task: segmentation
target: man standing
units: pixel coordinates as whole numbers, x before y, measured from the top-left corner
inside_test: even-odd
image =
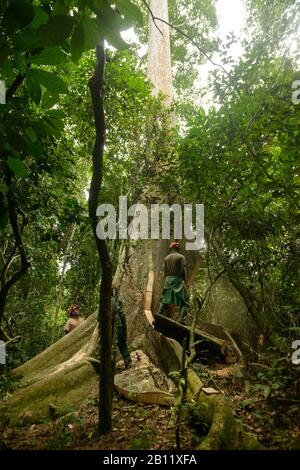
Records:
[[[112,325],[113,347],[113,365],[115,364],[116,348],[116,344],[123,358],[126,369],[130,368],[132,364],[130,354],[128,350],[127,343],[127,327],[126,320],[123,303],[119,297],[118,289],[114,284],[112,287],[111,309],[112,311]]]
[[[67,334],[74,330],[74,329],[82,323],[83,323],[84,319],[80,316],[80,311],[78,306],[76,305],[71,305],[68,309],[67,311],[70,317],[70,318],[66,323],[64,329],[65,334]]]
[[[170,249],[170,254],[164,259],[164,269],[166,278],[162,296],[162,300],[159,313],[162,314],[170,305],[177,305],[180,310],[180,322],[185,318],[188,308],[189,308],[187,291],[185,286],[186,274],[186,260],[184,256],[179,253],[180,249],[180,243],[177,241],[171,244]]]

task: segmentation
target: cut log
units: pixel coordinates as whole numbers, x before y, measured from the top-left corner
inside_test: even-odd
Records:
[[[227,364],[232,364],[237,362],[242,358],[242,354],[233,339],[223,329],[223,338],[215,336],[202,329],[196,328],[194,334],[197,354],[199,358],[212,358]],[[182,344],[184,338],[190,338],[190,328],[188,325],[180,323],[163,315],[157,314],[154,316],[155,322],[155,329],[166,336],[175,340]]]
[[[115,375],[114,380],[114,384],[117,391],[128,400],[146,404],[155,404],[163,406],[170,406],[174,404],[174,397],[175,387],[173,383],[162,370],[155,367],[144,352],[140,350],[134,352],[131,354],[132,362],[132,367],[124,372]]]

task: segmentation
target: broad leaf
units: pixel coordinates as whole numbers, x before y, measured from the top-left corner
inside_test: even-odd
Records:
[[[66,56],[59,47],[45,47],[45,48],[40,54],[32,56],[29,58],[29,62],[33,63],[34,64],[51,65],[55,65],[60,63],[65,60]]]
[[[47,24],[40,26],[38,32],[39,36],[45,45],[49,46],[53,46],[60,45],[68,38],[71,32],[74,25],[75,20],[73,17],[66,15],[55,15],[50,18]]]
[[[124,27],[124,23],[126,23],[122,17],[118,9],[112,8],[110,4],[107,0],[93,0],[94,6],[95,4],[94,10],[102,21],[105,26],[110,29],[116,33],[120,32]],[[127,22],[127,30],[131,26],[131,22],[129,25]]]
[[[77,62],[80,58],[84,50],[84,41],[85,37],[84,30],[82,22],[75,28],[75,29],[72,36],[71,43],[71,51],[72,59]]]
[[[127,19],[138,24],[140,26],[144,25],[143,24],[143,16],[141,10],[129,0],[115,0],[114,4],[115,3],[118,9],[123,16]]]
[[[98,44],[101,37],[101,32],[100,27],[95,20],[88,18],[84,18],[75,30],[72,37],[71,44],[71,51],[72,57],[74,61],[78,61],[82,54],[84,50],[88,50],[95,47]]]
[[[59,136],[59,134],[63,131],[64,127],[64,121],[63,123],[64,113],[60,110],[50,110],[44,117],[44,123],[45,123],[47,128],[48,128],[49,133],[51,133],[54,135]]]
[[[84,18],[82,24],[83,22],[84,36],[84,44],[85,50],[87,50],[93,48],[98,44],[101,37],[102,36],[100,28],[96,21],[96,20],[88,18]]]
[[[17,174],[16,175],[21,177],[24,178],[28,176],[28,171],[26,167],[22,161],[20,159],[12,157],[8,157],[7,162],[7,164],[13,173]]]
[[[26,87],[30,97],[37,105],[40,103],[41,97],[41,89],[40,84],[36,81],[32,75],[33,74],[28,73],[26,77]]]
[[[8,191],[8,188],[6,184],[2,182],[0,182],[0,193],[3,193],[1,194],[6,195]],[[1,195],[0,197],[1,199]]]
[[[51,92],[55,94],[64,93],[68,93],[68,89],[66,85],[56,74],[40,69],[32,69],[28,71],[27,76],[30,75],[32,79],[39,83]]]
[[[34,18],[30,26],[33,28],[37,28],[42,25],[47,23],[49,18],[47,14],[44,9],[40,8],[41,7],[34,6]]]
[[[34,10],[31,4],[24,0],[17,0],[9,5],[3,16],[3,24],[7,31],[13,31],[22,28],[30,24],[34,17]]]
[[[34,158],[38,160],[39,159],[43,156],[44,152],[43,148],[40,143],[36,142],[37,143],[32,142],[30,143],[28,143],[28,148],[31,154]]]
[[[119,50],[125,50],[127,49],[131,46],[125,42],[122,38],[119,33],[116,33],[111,30],[103,25],[102,26],[102,31],[105,38],[112,46]]]
[[[13,41],[15,48],[19,51],[27,51],[33,49],[35,49],[41,46],[41,44],[40,40],[37,35],[36,30],[29,28],[28,28],[24,31],[20,31],[13,37]]]
[[[52,93],[46,90],[43,94],[42,99],[41,105],[43,109],[51,109],[59,100],[59,94],[55,93]]]

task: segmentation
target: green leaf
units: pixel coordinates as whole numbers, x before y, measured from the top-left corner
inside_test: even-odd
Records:
[[[34,158],[38,160],[39,159],[43,156],[44,152],[43,148],[40,143],[37,142],[37,143],[32,142],[28,144],[28,148],[31,154]]]
[[[66,56],[59,47],[45,47],[45,48],[40,54],[32,56],[28,59],[29,62],[34,64],[51,65],[55,65],[61,63],[66,57]]]
[[[53,134],[57,136],[63,131],[64,127],[64,122],[63,118],[66,116],[62,110],[51,110],[46,114],[44,116],[44,121],[49,131]]]
[[[71,43],[71,51],[72,59],[76,62],[79,60],[84,50],[84,46],[85,38],[84,30],[82,22],[75,28],[75,29],[72,36]]]
[[[2,182],[0,182],[0,193],[3,193],[1,194],[6,195],[8,191],[8,188],[6,184]]]
[[[24,0],[17,0],[9,5],[9,6],[4,13],[3,18],[3,24],[6,30],[10,32],[24,27],[31,23],[34,17],[34,10],[31,4]]]
[[[45,10],[39,7],[35,6],[34,7],[34,18],[31,24],[31,27],[36,29],[37,28],[42,25],[47,23],[49,19],[48,15],[45,11]]]
[[[16,49],[20,51],[25,51],[37,48],[41,46],[40,40],[37,35],[36,31],[30,28],[29,30],[28,27],[25,31],[21,31],[16,34],[13,38],[13,42]]]
[[[39,36],[45,45],[50,46],[54,46],[62,44],[69,36],[72,30],[75,20],[73,17],[66,15],[56,15],[51,17],[46,25],[41,25],[38,31]]]
[[[131,21],[136,23],[140,26],[144,25],[143,24],[143,15],[140,9],[130,1],[128,0],[115,0],[114,4],[115,3],[117,7],[120,12],[124,17],[129,19]]]
[[[92,0],[92,2],[94,5],[96,9],[97,13],[106,14],[111,8],[109,4],[108,4],[106,0]]]
[[[115,32],[108,27],[101,21],[100,20],[101,27],[101,31],[106,40],[114,47],[119,50],[125,50],[127,49],[131,46],[125,42],[121,37],[120,34]]]
[[[102,34],[99,26],[95,20],[88,18],[84,18],[75,30],[72,37],[71,42],[71,52],[73,60],[77,62],[81,56],[84,50],[88,50],[95,47],[98,44]]]
[[[22,161],[20,159],[12,157],[8,157],[7,162],[8,165],[12,172],[21,177],[24,178],[28,176],[28,171],[26,167]]]
[[[27,75],[31,76],[35,81],[39,83],[48,90],[54,94],[64,93],[68,93],[68,89],[65,83],[56,74],[40,69],[32,69],[28,71]]]
[[[43,109],[51,109],[59,100],[59,94],[55,93],[52,93],[46,90],[43,94],[42,98],[42,102],[41,105]]]
[[[128,24],[125,28],[124,21],[118,11],[114,10],[106,0],[93,0],[95,6],[95,10],[97,14],[97,21],[100,26],[102,34],[113,47],[120,50],[125,50],[130,46],[120,37],[120,31],[127,28],[128,30]]]
[[[84,18],[82,24],[83,24],[84,36],[84,46],[85,50],[87,50],[95,47],[99,42],[102,36],[100,27],[94,19],[86,18]]]
[[[41,97],[41,88],[39,83],[34,78],[31,73],[27,73],[26,80],[26,87],[30,97],[37,105],[40,103]]]
[[[35,131],[32,127],[27,127],[25,131],[26,136],[31,140],[29,141],[36,142],[37,140],[37,135]]]
[[[51,117],[52,119],[56,119],[60,120],[64,118],[65,116],[65,112],[63,110],[59,109],[54,109],[56,110],[52,110],[48,111],[47,116]]]

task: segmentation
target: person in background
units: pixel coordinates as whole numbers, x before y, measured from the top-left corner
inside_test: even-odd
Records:
[[[127,341],[127,327],[126,320],[123,303],[119,296],[119,292],[117,286],[113,285],[112,288],[111,309],[112,313],[112,326],[113,348],[113,367],[115,363],[116,351],[116,344],[123,358],[126,369],[130,368],[132,364],[130,354],[128,350]]]
[[[84,319],[80,316],[80,310],[78,306],[76,305],[72,305],[68,308],[67,313],[68,313],[70,317],[68,321],[66,323],[64,329],[65,334],[67,334],[74,330],[74,329],[82,323],[83,323]]]
[[[183,321],[187,313],[189,307],[187,290],[185,285],[186,277],[186,260],[184,256],[179,253],[180,249],[180,243],[176,241],[170,245],[170,254],[164,259],[165,283],[162,295],[162,299],[160,307],[159,314],[163,314],[168,307],[172,305],[177,305],[180,310],[180,321]]]

